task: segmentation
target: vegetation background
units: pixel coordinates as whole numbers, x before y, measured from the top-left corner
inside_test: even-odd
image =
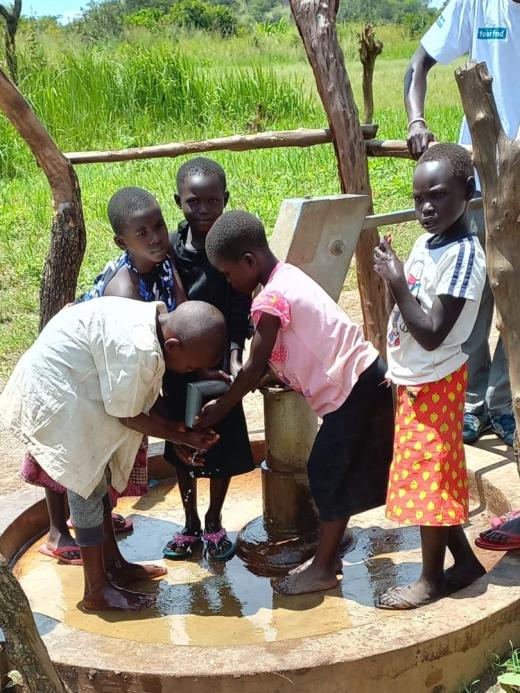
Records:
[[[18,35],[20,88],[63,151],[116,148],[278,129],[326,126],[326,120],[300,38],[291,20],[287,3],[270,0],[231,0],[211,4],[200,0],[112,0],[89,5],[80,18],[64,27],[55,18],[23,19]],[[36,335],[39,282],[49,240],[51,211],[48,185],[23,142],[6,119],[0,115],[0,377],[5,376]],[[357,34],[365,18],[373,21],[384,48],[375,69],[375,116],[381,138],[405,139],[406,116],[402,103],[402,82],[405,69],[423,31],[436,17],[423,0],[350,0],[340,4],[339,35],[358,104],[361,108],[361,69],[357,52]],[[261,217],[270,231],[283,198],[338,193],[339,186],[332,146],[325,145],[306,149],[283,149],[213,155],[227,170],[232,207],[245,208]],[[155,193],[172,229],[182,217],[173,200],[175,173],[183,159],[78,166],[88,234],[88,245],[77,293],[89,286],[106,261],[117,254],[106,217],[106,204],[111,194],[121,186],[140,185]],[[440,140],[456,140],[462,115],[452,67],[437,67],[431,74],[427,108],[428,122]],[[370,169],[376,212],[410,207],[412,162],[390,159],[372,159]],[[405,256],[419,231],[414,223],[393,229],[397,249]],[[347,286],[356,287],[351,271]]]

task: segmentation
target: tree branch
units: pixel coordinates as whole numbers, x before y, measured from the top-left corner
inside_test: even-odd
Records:
[[[366,151],[351,83],[345,66],[343,54],[339,45],[335,23],[336,2],[332,0],[290,0],[291,9],[316,80],[317,86],[328,120],[333,139],[342,191],[346,193],[371,194]],[[386,332],[385,290],[383,282],[373,270],[372,256],[374,246],[380,241],[376,229],[361,232],[356,251],[356,267],[366,336],[385,354]]]
[[[513,407],[516,421],[515,456],[520,472],[520,311],[520,284],[518,277],[520,270],[520,139],[512,140],[507,137],[503,129],[493,96],[491,79],[485,64],[468,63],[455,73],[473,142],[474,159],[481,179],[486,227],[486,249],[488,274],[498,313],[498,324],[508,358]]]
[[[0,107],[28,145],[47,178],[50,186],[53,200],[54,216],[52,224],[50,249],[45,263],[40,292],[40,328],[67,303],[74,300],[77,279],[86,244],[86,236],[81,201],[80,189],[73,167],[60,151],[41,122],[11,80],[0,69]]]
[[[485,63],[469,62],[455,70],[455,76],[459,89],[463,106],[472,136],[473,144],[473,156],[474,162],[483,183],[487,183],[488,190],[497,184],[497,144],[504,134],[492,91],[492,78],[489,74]],[[485,176],[490,176],[486,181]]]
[[[67,693],[67,689],[61,681],[51,661],[44,643],[36,627],[29,603],[25,594],[16,579],[12,574],[3,556],[0,554],[0,594],[2,598],[2,607],[0,611],[0,625],[5,635],[6,641],[6,652],[11,665],[20,671],[24,679],[24,689],[30,693]]]
[[[0,71],[0,107],[29,147],[46,176],[52,189],[55,205],[63,204],[70,199],[71,189],[68,173],[70,164],[58,148],[41,122],[36,116],[28,103],[17,88],[1,68]]]

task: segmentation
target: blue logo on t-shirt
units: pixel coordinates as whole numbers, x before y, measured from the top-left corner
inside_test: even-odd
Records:
[[[505,40],[507,37],[507,28],[503,27],[482,27],[478,29],[478,39],[485,40]]]
[[[440,29],[445,23],[445,19],[443,15],[441,14],[436,21],[436,22]]]

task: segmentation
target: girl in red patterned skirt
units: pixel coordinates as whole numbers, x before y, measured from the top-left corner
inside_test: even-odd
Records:
[[[398,389],[393,461],[390,472],[386,516],[404,525],[420,525],[423,565],[419,580],[409,585],[392,588],[381,596],[377,606],[388,609],[410,609],[428,604],[446,594],[447,589],[467,586],[485,572],[471,549],[463,528],[468,518],[468,485],[462,434],[467,373],[465,363],[468,357],[461,349],[474,327],[485,279],[485,257],[478,240],[470,231],[466,214],[468,203],[476,189],[470,154],[459,145],[439,144],[430,148],[420,159],[415,170],[413,185],[417,217],[426,232],[416,242],[405,265],[400,261],[391,247],[391,238],[385,237],[374,251],[375,269],[386,281],[394,305],[390,314],[388,337],[388,376]],[[454,558],[454,566],[445,572],[444,564],[447,547]]]

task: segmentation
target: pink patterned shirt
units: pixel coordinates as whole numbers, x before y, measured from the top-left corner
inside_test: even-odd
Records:
[[[254,300],[252,306],[252,317],[256,328],[263,312],[280,318],[280,327],[269,363],[278,378],[295,390],[303,394],[314,411],[321,417],[339,408],[346,400],[360,376],[378,357],[376,349],[364,339],[361,330],[319,285],[298,268],[288,263],[278,263],[263,289]]]

